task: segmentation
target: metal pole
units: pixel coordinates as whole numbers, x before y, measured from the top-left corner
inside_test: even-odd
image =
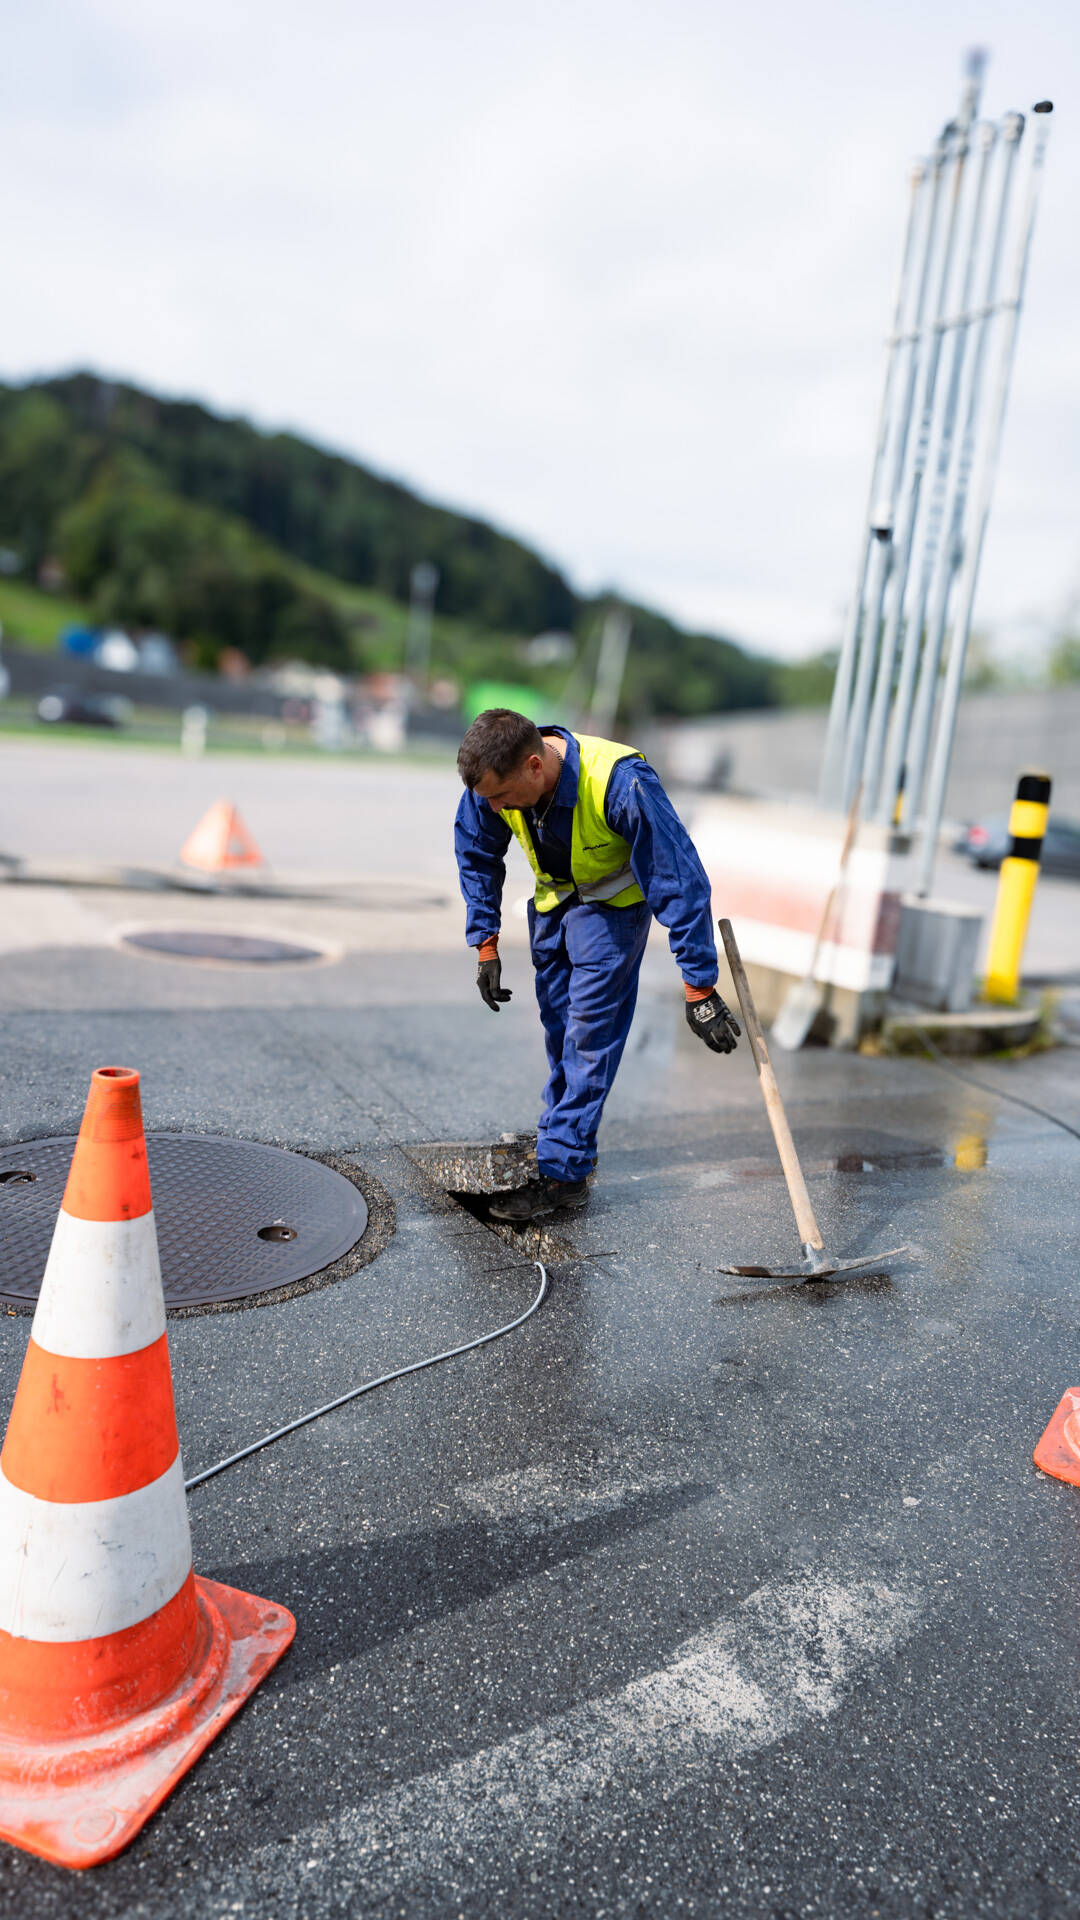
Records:
[[[864,768],[867,722],[875,668],[879,654],[881,613],[889,566],[896,567],[895,594],[902,601],[910,556],[913,532],[918,516],[922,472],[925,467],[934,407],[934,397],[941,342],[940,322],[943,318],[957,229],[959,204],[970,129],[969,110],[974,97],[970,84],[966,91],[959,121],[945,130],[947,136],[954,134],[956,143],[949,155],[952,165],[952,195],[949,217],[940,257],[933,326],[926,358],[920,411],[920,427],[908,493],[903,535],[898,549],[893,551],[891,520],[888,535],[888,551],[877,579],[876,622],[866,624],[846,743],[842,798],[848,804]],[[908,425],[905,421],[904,436],[906,446]]]
[[[576,659],[570,669],[559,697],[559,709],[565,712],[572,725],[584,726],[588,702],[588,683],[595,680],[595,670],[604,631],[605,616],[601,613],[593,621],[586,636],[580,642]]]
[[[891,503],[881,502],[881,520],[871,528],[874,543],[871,550],[860,653],[846,739],[840,805],[849,807],[857,787],[861,784],[861,773],[865,752],[867,718],[875,666],[878,656],[884,595],[893,559]]]
[[[919,815],[937,703],[944,624],[927,618],[927,606],[937,566],[939,538],[950,469],[960,375],[970,317],[971,288],[966,280],[960,299],[960,318],[953,329],[953,369],[958,379],[951,381],[940,435],[934,492],[919,577],[918,595],[914,610],[915,625],[924,633],[912,727],[913,743],[908,761],[903,810],[904,823],[911,828]]]
[[[890,639],[894,649],[906,603],[913,548],[919,525],[922,483],[927,463],[935,414],[936,388],[951,274],[958,229],[962,185],[969,144],[971,120],[977,95],[977,79],[972,77],[956,127],[951,207],[940,256],[933,320],[930,327],[919,413],[919,430],[908,480],[902,533],[897,547],[892,618],[896,628]],[[899,749],[902,766],[907,721],[898,699],[894,708],[890,758]],[[911,675],[921,639],[922,615],[914,619],[908,610],[904,652],[912,654]],[[903,660],[900,693],[904,691]]]
[[[940,345],[943,308],[939,302],[927,365],[919,434],[908,483],[908,499],[894,573],[894,590],[887,643],[894,659],[902,632],[903,643],[896,695],[889,731],[884,784],[900,789],[904,773],[912,695],[922,639],[922,621],[904,617],[911,562],[918,524],[922,476],[927,458]],[[954,130],[960,130],[963,155],[967,150],[967,137],[977,106],[986,57],[976,51],[969,57],[968,78]],[[945,244],[939,293],[943,300],[948,281],[960,185],[958,177],[948,233]]]
[[[944,168],[949,155],[950,127],[940,137],[935,153],[933,189],[925,239],[923,262],[911,325],[907,380],[895,429],[892,468],[888,495],[878,508],[874,532],[883,549],[874,577],[874,592],[867,595],[869,611],[864,630],[862,656],[847,738],[840,800],[847,806],[860,782],[868,796],[871,791],[863,777],[867,751],[866,722],[886,589],[895,565],[896,553],[892,541],[896,502],[903,479],[924,335],[924,314],[932,264]],[[895,597],[898,604],[902,597],[905,572],[902,568]]]
[[[625,609],[613,606],[605,617],[592,702],[589,718],[589,730],[605,737],[614,723],[621,693],[632,623]]]
[[[440,578],[439,570],[432,562],[422,561],[412,567],[410,578],[410,604],[405,644],[405,671],[412,683],[414,692],[418,697],[422,694],[430,666],[430,659],[434,602]]]
[[[982,380],[987,344],[998,299],[998,287],[1019,144],[1024,128],[1024,117],[1013,112],[1005,117],[1002,130],[1005,152],[996,219],[981,306],[975,314],[968,313],[969,293],[964,296],[963,332],[975,320],[979,320],[967,398],[966,415],[958,456],[947,538],[935,556],[935,577],[926,627],[925,660],[933,663],[934,685],[944,643],[949,600],[962,557],[963,530],[982,398]],[[921,795],[911,779],[907,784],[904,813],[912,824],[917,817]]]
[[[1032,111],[1039,117],[1018,248],[1013,292],[1003,315],[1003,332],[991,420],[973,524],[964,558],[923,833],[917,890],[925,896],[931,888],[957,713],[979,569],[995,479],[1019,321],[1027,275],[1033,229],[1041,185],[1052,101],[1039,101]]]
[[[925,339],[925,311],[940,202],[940,192],[949,151],[950,126],[940,137],[935,154],[934,196],[929,220],[923,268],[911,328],[911,352],[909,357],[907,386],[901,408],[895,449],[891,502],[900,498],[908,452],[910,430],[914,409],[920,365]],[[896,549],[891,555],[890,577],[896,577],[893,599],[897,612],[896,617],[890,619],[882,645],[889,648],[891,627],[891,650],[895,651],[895,634],[898,626],[898,610],[902,604],[907,558],[902,545],[898,574],[896,570]],[[871,790],[864,781],[864,789],[870,797]],[[871,719],[871,735],[875,727]]]
[[[950,371],[939,438],[934,486],[924,544],[916,625],[922,626],[921,611],[925,601],[944,514],[968,324],[966,317],[952,328]],[[865,775],[871,810],[881,819],[881,801],[878,793],[888,716],[893,693],[894,670],[902,613],[902,598],[898,591],[883,637],[881,661],[866,749]],[[998,131],[992,124],[979,128],[980,157],[960,297],[960,315],[968,316],[981,240],[983,212],[990,161]],[[884,817],[890,821],[896,796],[892,794]]]
[[[856,570],[856,584],[839,656],[830,708],[821,786],[821,800],[827,805],[839,798],[844,745],[872,535],[871,526],[874,517],[892,407],[892,384],[900,348],[905,344],[903,326],[919,211],[928,170],[925,161],[915,162],[910,175],[910,199],[900,272],[896,293],[893,327],[889,340],[869,493]],[[932,237],[934,213],[945,146],[940,141],[934,167],[929,232]]]
[[[884,593],[894,557],[891,546],[894,515],[892,502],[878,504],[877,488],[888,425],[888,409],[883,407],[867,534],[863,543],[859,583],[841,656],[827,736],[822,795],[825,804],[848,803],[861,775],[864,755],[862,738],[880,637],[880,617]],[[937,196],[948,141],[958,131],[961,137],[958,165],[962,171],[965,138],[977,110],[986,57],[980,49],[969,51],[957,120],[946,125],[935,152],[934,197],[924,251],[924,276],[933,251]],[[866,582],[875,541],[886,546],[873,573],[874,592],[868,596],[870,618],[862,619]],[[921,289],[918,321],[913,331],[910,368],[918,357],[921,341]],[[910,419],[911,384],[900,417],[905,446]],[[855,665],[860,630],[864,639],[857,673]],[[855,695],[851,696],[851,678],[855,677]],[[902,596],[903,575],[897,588]]]

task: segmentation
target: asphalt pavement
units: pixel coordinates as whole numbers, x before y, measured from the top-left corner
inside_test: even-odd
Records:
[[[651,942],[638,1015],[607,1117],[590,1208],[563,1223],[551,1294],[528,1324],[493,1345],[364,1397],[193,1491],[190,1500],[196,1571],[285,1603],[299,1621],[295,1645],[123,1857],[81,1877],[0,1848],[0,1909],[14,1916],[263,1917],[512,1915],[1071,1916],[1080,1902],[1080,1493],[1038,1474],[1030,1452],[1078,1365],[1077,1171],[1080,1092],[1074,1049],[968,1067],[807,1051],[776,1064],[829,1248],[847,1256],[906,1245],[886,1269],[810,1287],[729,1278],[726,1263],[788,1263],[799,1250],[748,1053],[713,1057],[686,1032],[677,977],[660,934]],[[93,1066],[117,1060],[140,1068],[147,1126],[224,1134],[342,1156],[392,1200],[397,1227],[379,1256],[351,1277],[275,1306],[173,1320],[169,1342],[188,1474],[353,1384],[499,1325],[526,1309],[539,1284],[533,1264],[429,1182],[409,1151],[421,1142],[488,1138],[534,1125],[544,1062],[521,920],[510,915],[505,962],[515,998],[495,1019],[476,996],[447,856],[450,770],[229,764],[190,768],[163,756],[52,747],[19,749],[18,795],[34,845],[8,847],[42,858],[168,859],[203,805],[229,791],[281,870],[395,884],[377,905],[141,896],[102,886],[0,887],[0,1142],[73,1131]],[[325,965],[264,973],[141,957],[116,944],[123,926],[203,923],[305,934],[327,946]],[[10,1405],[30,1322],[0,1317],[0,1401]],[[44,831],[55,792],[87,781],[70,834]],[[128,779],[123,805],[90,769],[85,756]],[[1060,971],[1080,963],[1058,940]]]

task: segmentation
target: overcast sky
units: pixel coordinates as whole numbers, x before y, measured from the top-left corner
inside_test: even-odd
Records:
[[[851,0],[544,0],[544,5],[503,0],[303,0],[1,0],[0,141],[5,191],[0,378],[90,367],[309,435],[533,541],[586,590],[612,583],[685,619],[794,656],[835,638],[852,574],[905,209],[907,166],[956,106],[963,50],[976,41],[992,51],[983,105],[992,116],[1050,94],[1057,106],[979,608],[983,625],[1058,615],[1080,580],[1080,146],[1076,125],[1080,46],[1076,0]]]

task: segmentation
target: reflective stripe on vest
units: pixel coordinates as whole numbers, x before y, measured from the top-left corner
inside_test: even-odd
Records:
[[[538,912],[550,911],[576,893],[583,902],[621,906],[639,903],[645,898],[632,873],[629,844],[608,825],[605,813],[607,791],[614,768],[623,759],[644,757],[632,747],[590,736],[574,734],[580,753],[577,801],[572,812],[571,881],[556,880],[540,867],[537,851],[523,813],[517,809],[505,809],[501,816],[519,841],[535,874],[534,904]]]

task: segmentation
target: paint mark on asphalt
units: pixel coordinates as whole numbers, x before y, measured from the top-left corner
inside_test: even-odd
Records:
[[[543,1464],[457,1487],[457,1495],[465,1506],[484,1519],[514,1521],[517,1534],[545,1531],[617,1510],[631,1499],[671,1490],[672,1482],[662,1475],[646,1475],[628,1479],[603,1479],[599,1484],[569,1473],[557,1466]]]
[[[370,1911],[390,1896],[460,1898],[481,1888],[502,1863],[526,1855],[534,1868],[572,1839],[575,1844],[609,1823],[630,1800],[639,1820],[643,1798],[769,1745],[833,1714],[865,1674],[911,1635],[923,1610],[919,1590],[911,1583],[806,1571],[757,1589],[734,1611],[680,1644],[667,1663],[614,1691],[439,1769],[420,1775],[279,1844],[260,1849],[230,1876],[228,1898],[204,1900],[203,1913],[223,1916],[239,1895],[274,1896],[274,1915],[301,1914],[316,1885],[350,1899],[349,1911]]]

